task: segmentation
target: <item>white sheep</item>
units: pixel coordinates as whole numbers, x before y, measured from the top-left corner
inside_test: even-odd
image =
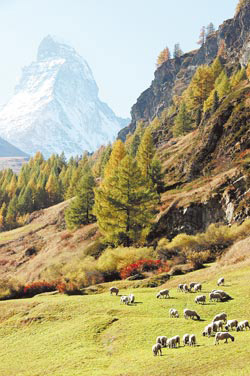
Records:
[[[244,321],[239,322],[237,328],[236,327],[237,331],[243,331],[245,328],[245,331],[248,327],[250,329],[249,323],[248,320],[244,320]]]
[[[222,297],[220,293],[218,292],[211,292],[209,295],[210,302],[211,301],[222,301]]]
[[[232,300],[232,297],[224,291],[222,290],[212,290],[212,293],[219,293],[221,296],[221,300],[225,301],[230,300]]]
[[[232,340],[233,343],[234,339],[234,338],[230,333],[226,332],[218,332],[217,334],[216,332],[215,340],[215,344],[214,342],[215,346],[217,343],[218,345],[220,340],[224,340],[225,338],[225,342],[226,344],[229,338]]]
[[[212,326],[212,331],[214,332],[218,332],[219,330],[219,328],[216,320],[214,323],[213,321],[210,325]]]
[[[162,355],[162,351],[161,349],[162,347],[160,343],[156,343],[156,344],[152,346],[152,351],[154,356],[157,356],[159,352],[160,357]]]
[[[169,311],[170,318],[171,317],[179,318],[179,314],[177,310],[173,308],[172,307]]]
[[[228,331],[230,329],[234,330],[232,329],[235,328],[235,331],[238,325],[238,321],[235,319],[233,320],[228,320],[225,326],[225,329]]]
[[[223,326],[224,324],[223,320],[219,320],[214,322],[217,326],[217,330],[223,330]]]
[[[195,346],[196,344],[196,338],[194,334],[191,334],[189,338],[189,346]]]
[[[204,329],[204,330],[202,334],[204,336],[208,336],[209,338],[212,334],[213,328],[211,324],[207,325]]]
[[[167,341],[167,347],[171,348],[175,348],[176,346],[176,341],[175,337],[171,337],[173,338],[169,338]]]
[[[183,291],[183,287],[184,285],[183,284],[179,284],[177,290],[178,291]]]
[[[195,298],[195,303],[200,303],[204,304],[206,301],[206,296],[204,295],[200,295]]]
[[[202,285],[199,283],[197,283],[194,287],[194,292],[201,291],[202,289]]]
[[[197,312],[192,310],[186,309],[184,309],[184,318],[188,319],[189,318],[195,319],[194,318],[196,317],[197,320],[200,320],[200,316],[196,313]]]
[[[227,320],[227,314],[223,312],[223,313],[218,314],[214,317],[212,321],[214,322],[219,320],[223,320],[221,321],[226,322]]]
[[[175,340],[176,346],[177,348],[177,344],[180,348],[180,337],[181,336],[177,335],[173,337]]]
[[[167,289],[163,289],[165,290],[161,290],[157,293],[156,297],[159,298],[163,297],[168,298],[169,298],[169,290]]]
[[[186,292],[190,292],[189,288],[187,284],[184,284],[183,287],[183,292],[188,293]]]
[[[218,286],[223,285],[224,285],[225,279],[224,281],[224,277],[222,277],[218,279],[217,284]]]
[[[128,296],[121,296],[120,300],[120,304],[124,304],[128,305],[130,301]]]
[[[189,334],[185,334],[183,337],[183,344],[184,346],[188,344],[189,344],[189,339],[190,335]]]
[[[190,292],[192,289],[192,287],[193,289],[195,285],[199,283],[196,282],[191,282],[189,286]]]
[[[167,345],[167,337],[165,336],[158,336],[156,339],[156,343],[159,343],[163,346],[161,347],[166,347]]]
[[[129,303],[132,304],[133,304],[135,300],[135,296],[132,294],[130,294],[129,297]]]
[[[115,287],[110,287],[109,291],[110,289],[110,294],[111,296],[114,292],[116,295],[117,296],[119,292],[119,288]]]

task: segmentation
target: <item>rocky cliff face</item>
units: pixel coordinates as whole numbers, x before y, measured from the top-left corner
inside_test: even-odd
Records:
[[[70,46],[48,35],[41,43],[38,50],[37,60],[23,70],[21,79],[12,98],[0,112],[0,135],[11,143],[32,155],[39,150],[48,158],[52,153],[60,154],[63,150],[67,157],[81,153],[85,150],[92,152],[102,145],[114,140],[119,130],[127,124],[126,120],[117,117],[109,107],[98,98],[98,88],[87,62]]]
[[[142,93],[133,106],[131,110],[131,122],[129,126],[121,130],[118,137],[125,141],[127,133],[133,133],[136,127],[136,123],[140,120],[148,122],[161,113],[164,108],[168,107],[171,103],[173,95],[180,95],[189,83],[198,66],[211,63],[216,56],[219,48],[223,43],[225,46],[223,53],[223,57],[229,70],[234,64],[246,65],[250,59],[250,3],[248,2],[234,18],[226,21],[221,25],[217,31],[208,37],[204,45],[199,49],[183,55],[180,58],[172,59],[162,64],[155,72],[154,79],[150,87]]]

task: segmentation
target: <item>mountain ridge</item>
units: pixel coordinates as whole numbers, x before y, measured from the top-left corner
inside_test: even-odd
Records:
[[[151,84],[146,90],[141,93],[136,102],[131,109],[131,123],[126,127],[119,131],[118,138],[124,141],[128,133],[133,133],[139,120],[148,123],[161,114],[163,110],[171,104],[174,95],[181,95],[188,85],[198,66],[211,63],[217,55],[222,42],[225,46],[223,57],[228,69],[231,70],[233,65],[238,64],[242,66],[246,66],[250,58],[250,3],[246,2],[234,17],[223,22],[215,32],[208,36],[204,44],[198,49],[186,53],[179,57],[167,61],[157,68],[154,74],[154,78]]]

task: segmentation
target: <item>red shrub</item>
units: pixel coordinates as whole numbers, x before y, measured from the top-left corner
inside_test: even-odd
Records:
[[[131,276],[139,273],[152,271],[153,272],[158,273],[167,272],[169,269],[168,263],[161,260],[140,260],[135,263],[129,265],[120,270],[120,275],[122,279],[125,279]]]
[[[24,286],[23,292],[23,296],[26,297],[31,297],[35,295],[40,293],[47,292],[55,291],[57,288],[55,283],[43,281],[36,281],[38,282],[33,282]]]

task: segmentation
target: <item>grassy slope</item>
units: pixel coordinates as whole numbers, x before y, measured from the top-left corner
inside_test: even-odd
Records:
[[[46,209],[33,213],[33,220],[29,224],[13,230],[0,233],[0,276],[8,278],[15,277],[24,281],[24,283],[44,278],[44,273],[46,273],[47,269],[55,264],[66,263],[74,257],[77,258],[86,250],[89,245],[93,244],[100,235],[97,230],[96,224],[91,224],[83,227],[71,233],[65,229],[64,222],[64,210],[69,205],[69,200]],[[32,247],[36,248],[37,254],[31,256],[27,255],[26,250]]]
[[[119,304],[119,297],[109,296],[108,292],[99,295],[77,296],[38,296],[32,299],[4,302],[0,302],[0,375],[7,376],[65,376],[86,375],[97,376],[113,375],[120,376],[161,375],[214,375],[216,366],[216,375],[250,375],[250,346],[250,331],[235,333],[235,343],[214,345],[214,339],[201,337],[202,330],[211,320],[215,314],[223,311],[227,312],[229,318],[249,319],[249,281],[250,263],[242,262],[241,264],[221,267],[214,266],[182,276],[173,278],[166,284],[170,289],[172,299],[162,300],[155,299],[156,289],[141,289],[129,290],[135,293],[137,304],[133,306],[124,306]],[[205,294],[215,287],[215,282],[222,274],[226,279],[226,289],[235,299],[226,303],[213,303],[198,307],[194,302],[195,294],[186,294],[178,293],[175,288],[179,282],[194,280],[203,282]],[[199,346],[193,348],[163,349],[163,357],[153,357],[151,349],[157,335],[182,335],[186,333],[196,333]],[[182,312],[185,307],[196,309],[204,321],[198,322],[182,318]],[[181,313],[181,319],[169,319],[168,314],[169,307],[176,307]],[[125,289],[120,293],[128,293]]]

